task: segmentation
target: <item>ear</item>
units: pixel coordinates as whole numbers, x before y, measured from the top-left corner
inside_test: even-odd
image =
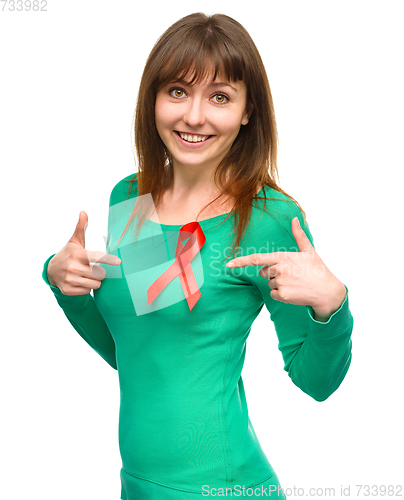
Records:
[[[243,125],[247,125],[249,123],[249,119],[254,109],[254,106],[250,103],[249,102],[244,113],[241,124]]]

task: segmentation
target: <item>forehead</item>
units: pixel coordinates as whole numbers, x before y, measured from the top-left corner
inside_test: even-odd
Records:
[[[183,78],[185,79],[179,78],[174,78],[169,84],[177,84],[193,86],[198,85],[205,87],[213,88],[214,89],[220,87],[227,87],[235,92],[239,92],[242,89],[244,82],[239,81],[235,82],[230,82],[224,78],[218,77],[213,80],[211,78],[207,78],[199,82],[193,82],[192,85],[190,83],[191,79]]]
[[[215,87],[224,84],[233,86],[236,92],[240,90],[244,87],[243,74],[239,73],[236,69],[226,66],[222,60],[216,61],[211,59],[207,60],[194,60],[192,65],[186,64],[168,64],[168,61],[161,70],[158,78],[157,91],[169,83],[178,82],[191,86],[198,85]]]
[[[191,68],[186,71],[180,71],[178,74],[178,79],[194,83],[196,82],[204,85],[212,83],[223,82],[231,83],[231,79],[228,78],[223,70],[219,68],[218,69],[215,76],[215,69],[213,65],[210,65],[203,70],[194,68]]]

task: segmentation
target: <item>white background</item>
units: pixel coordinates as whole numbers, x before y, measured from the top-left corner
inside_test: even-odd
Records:
[[[89,215],[85,248],[104,251],[110,190],[120,179],[137,171],[132,149],[131,126],[140,80],[146,59],[158,37],[173,23],[190,12],[225,13],[243,24],[255,41],[266,67],[272,91],[279,134],[280,186],[299,201],[306,213],[317,251],[331,270],[347,286],[354,320],[352,364],[340,388],[325,402],[318,403],[294,386],[284,370],[275,332],[265,307],[255,322],[249,338],[243,375],[250,417],[260,441],[284,488],[334,487],[338,498],[340,486],[351,486],[351,498],[358,496],[355,485],[403,485],[403,395],[402,258],[403,238],[401,205],[403,145],[402,1],[351,1],[179,2],[95,1],[65,2],[48,1],[47,12],[11,12],[9,3],[0,11],[1,75],[0,110],[3,298],[1,451],[2,463],[1,499],[82,500],[118,500],[120,496],[118,433],[119,391],[117,372],[92,350],[72,328],[41,276],[44,261],[62,248],[74,231],[81,209]]]

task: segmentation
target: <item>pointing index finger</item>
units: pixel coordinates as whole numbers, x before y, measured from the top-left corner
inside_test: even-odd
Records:
[[[271,253],[257,253],[246,256],[237,257],[229,261],[225,266],[232,268],[238,267],[253,266],[270,266],[274,265],[278,263],[280,259],[279,252],[275,252]]]

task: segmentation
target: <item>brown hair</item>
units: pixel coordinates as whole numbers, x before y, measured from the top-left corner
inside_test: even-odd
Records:
[[[252,110],[248,124],[242,126],[227,155],[216,168],[213,181],[222,193],[202,209],[225,195],[235,201],[232,212],[228,214],[225,220],[234,212],[234,228],[232,234],[238,229],[232,253],[238,246],[250,219],[253,201],[261,198],[257,196],[257,188],[267,186],[285,195],[301,208],[299,204],[279,187],[274,178],[278,177],[277,162],[277,145],[278,137],[272,96],[265,68],[257,48],[245,28],[235,20],[225,14],[206,15],[202,13],[195,13],[184,17],[169,27],[157,41],[147,60],[141,80],[135,114],[134,131],[139,170],[129,182],[128,199],[137,175],[139,198],[136,202],[125,228],[117,243],[121,240],[136,214],[140,212],[136,228],[140,229],[151,203],[150,197],[141,196],[150,192],[156,208],[166,189],[172,186],[174,175],[171,155],[159,135],[155,123],[155,104],[157,92],[171,81],[185,78],[192,71],[193,75],[190,84],[204,80],[214,68],[213,81],[218,75],[230,82],[241,80],[246,84],[248,109]],[[267,198],[263,189],[265,202]]]

